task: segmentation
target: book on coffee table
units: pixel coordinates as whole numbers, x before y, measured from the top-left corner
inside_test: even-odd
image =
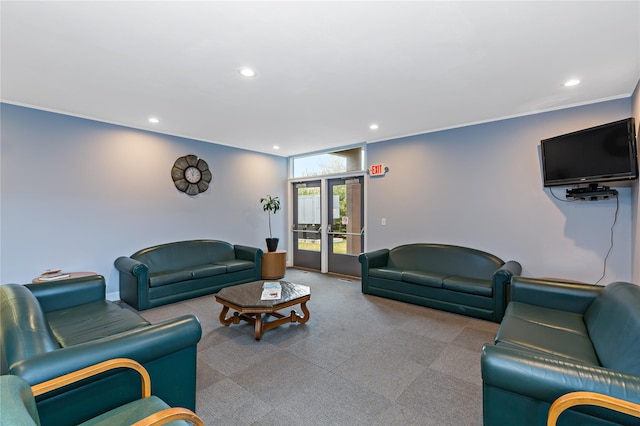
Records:
[[[263,288],[261,296],[261,300],[277,300],[281,298],[281,286],[279,282],[265,281],[263,285]]]
[[[39,278],[40,281],[50,281],[63,278],[69,277],[71,275],[68,273],[63,273],[60,269],[57,269],[53,270],[48,270],[42,273]]]

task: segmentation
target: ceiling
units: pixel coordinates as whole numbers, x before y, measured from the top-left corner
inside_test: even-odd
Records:
[[[640,1],[569,1],[495,2],[477,1],[351,2],[341,1],[253,2],[237,1],[23,2],[1,1],[1,100],[5,102],[277,155],[288,156],[496,120],[632,95],[640,76]],[[237,73],[244,66],[253,67],[257,74],[251,79]],[[582,80],[576,87],[562,86],[570,77]],[[160,120],[156,125],[147,121],[152,115]],[[378,122],[377,131],[368,127]]]

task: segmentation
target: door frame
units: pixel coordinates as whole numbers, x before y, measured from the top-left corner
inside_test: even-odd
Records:
[[[364,217],[363,221],[365,230],[364,234],[363,251],[366,250],[367,244],[368,214],[367,216],[368,178],[366,171],[359,171],[320,176],[315,176],[304,178],[292,178],[288,179],[287,200],[287,228],[289,233],[287,255],[287,266],[293,266],[293,240],[292,236],[293,224],[293,193],[295,184],[310,181],[321,181],[321,204],[323,207],[321,210],[321,248],[321,267],[320,272],[324,273],[328,273],[328,249],[326,249],[328,242],[328,238],[327,231],[329,223],[329,216],[327,207],[328,203],[328,180],[333,179],[344,178],[363,177],[364,191],[363,195],[364,201],[363,213]]]

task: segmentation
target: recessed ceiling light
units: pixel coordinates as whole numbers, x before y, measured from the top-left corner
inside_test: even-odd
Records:
[[[242,76],[247,77],[254,77],[256,74],[256,72],[252,69],[248,67],[242,67],[244,68],[240,68],[238,71]]]
[[[579,79],[570,79],[564,83],[564,86],[567,87],[575,86],[581,83]]]
[[[377,130],[379,127],[380,126],[376,123],[373,123],[368,127],[372,130]]]
[[[155,117],[151,117],[147,120],[151,123],[155,124],[159,123],[159,119]]]
[[[278,150],[281,148],[277,145],[274,145],[273,148],[274,150]]]

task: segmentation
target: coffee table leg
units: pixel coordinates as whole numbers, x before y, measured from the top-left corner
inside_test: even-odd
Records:
[[[229,311],[229,307],[227,306],[223,306],[223,308],[219,316],[219,319],[222,324],[226,326],[229,326],[232,322],[232,318],[227,319],[226,316],[227,312]]]
[[[298,314],[298,322],[302,324],[306,323],[309,319],[309,316],[310,314],[306,306],[306,302],[302,302],[301,305],[301,309],[304,315],[304,317],[300,317]]]
[[[256,340],[260,340],[262,336],[263,330],[263,326],[262,315],[260,314],[256,314],[255,317],[254,328],[255,334],[255,338]]]

